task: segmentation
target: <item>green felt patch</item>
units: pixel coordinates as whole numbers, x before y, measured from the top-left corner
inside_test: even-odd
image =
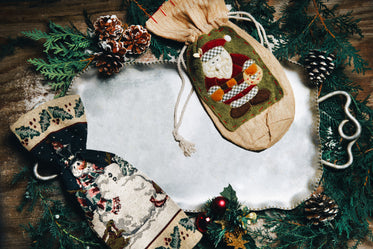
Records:
[[[204,101],[219,119],[226,129],[230,131],[234,131],[247,121],[253,118],[280,100],[283,96],[283,90],[276,79],[269,70],[260,57],[249,43],[235,32],[232,28],[224,26],[213,30],[210,33],[201,35],[196,42],[190,45],[187,50],[187,60],[188,72],[196,91],[202,101]],[[226,34],[231,37],[231,41],[225,43],[224,48],[231,54],[241,54],[247,56],[255,61],[255,62],[263,71],[263,77],[258,84],[259,89],[267,89],[271,92],[269,99],[260,104],[252,105],[250,110],[245,114],[238,118],[232,118],[230,114],[231,106],[223,103],[214,101],[208,93],[205,84],[205,76],[202,67],[201,59],[193,57],[193,54],[198,53],[198,49],[208,42],[212,40],[223,38]]]

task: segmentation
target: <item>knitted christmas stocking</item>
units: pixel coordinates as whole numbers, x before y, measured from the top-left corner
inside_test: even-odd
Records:
[[[151,18],[146,23],[147,29],[160,36],[182,42],[187,43],[186,57],[187,72],[198,95],[203,105],[221,134],[226,138],[239,146],[252,150],[263,150],[273,145],[284,135],[289,128],[294,118],[294,96],[290,85],[281,66],[272,53],[244,31],[228,20],[229,18],[248,19],[238,15],[244,14],[250,16],[246,13],[236,13],[234,17],[227,9],[223,0],[192,0],[188,1],[178,0],[170,0],[165,2]],[[251,16],[252,20],[260,31],[259,25]]]
[[[42,105],[22,116],[11,128],[26,149],[33,153],[39,161],[44,161],[57,168],[68,192],[74,195],[85,213],[88,221],[94,231],[112,248],[192,248],[201,239],[201,234],[195,229],[194,225],[183,212],[158,185],[130,164],[118,156],[111,153],[86,149],[87,127],[85,112],[80,96],[75,95],[56,99]]]

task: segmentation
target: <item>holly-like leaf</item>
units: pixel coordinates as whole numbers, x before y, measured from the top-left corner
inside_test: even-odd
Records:
[[[46,110],[42,110],[42,111],[43,112],[39,113],[40,117],[40,119],[39,123],[41,127],[42,132],[46,131],[50,125],[50,121],[51,117],[50,115]]]
[[[118,164],[122,171],[122,174],[125,176],[130,176],[136,172],[137,172],[137,169],[131,165],[131,164],[124,160],[120,157],[118,156],[114,156],[113,159],[114,162]]]
[[[75,114],[76,117],[78,118],[82,116],[83,114],[84,116],[84,107],[80,98],[77,101],[76,99],[76,104],[74,108]]]
[[[175,226],[174,229],[173,233],[171,235],[172,239],[170,243],[170,247],[173,249],[179,249],[180,247],[180,234],[178,226]]]
[[[223,191],[219,194],[227,199],[232,202],[237,202],[238,200],[237,195],[236,197],[236,193],[235,191],[229,183],[228,187],[225,187]]]
[[[188,218],[184,218],[180,220],[179,223],[182,227],[183,226],[186,230],[194,232],[195,230],[195,226],[193,222]]]
[[[22,126],[20,127],[15,129],[15,133],[20,136],[21,139],[29,138],[31,139],[36,136],[39,136],[40,134],[41,133],[29,127]]]
[[[48,111],[52,114],[53,118],[60,118],[63,122],[66,119],[72,119],[73,117],[73,116],[61,108],[57,106],[53,107],[48,107]]]

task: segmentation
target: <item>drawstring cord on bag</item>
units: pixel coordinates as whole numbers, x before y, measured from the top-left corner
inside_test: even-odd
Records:
[[[181,51],[177,60],[177,65],[178,71],[181,81],[181,87],[175,104],[174,111],[174,129],[172,133],[175,139],[179,144],[179,146],[182,150],[185,156],[190,157],[192,153],[196,152],[195,144],[187,140],[179,134],[179,129],[182,123],[182,119],[183,119],[186,108],[191,97],[194,91],[193,87],[189,93],[186,99],[183,107],[181,111],[180,117],[178,120],[177,116],[178,108],[185,85],[185,80],[182,71],[187,69],[183,56],[187,47],[185,44]],[[265,42],[270,52],[272,52],[269,41],[268,41],[266,33],[262,25],[258,22],[257,22],[253,16],[246,12],[238,11],[240,12],[230,12],[228,17],[233,19],[249,21],[254,23],[257,29],[261,43],[264,47],[264,42]],[[244,15],[248,17],[239,16]]]
[[[174,129],[172,133],[175,139],[179,144],[180,147],[184,153],[185,156],[190,157],[192,153],[196,152],[195,146],[194,144],[187,140],[182,136],[180,135],[178,131],[182,123],[182,120],[188,103],[194,91],[192,87],[189,93],[182,109],[181,112],[179,120],[178,120],[177,116],[178,106],[179,106],[181,97],[184,90],[185,84],[185,79],[182,73],[182,67],[183,65],[185,71],[186,69],[185,60],[184,62],[183,56],[187,47],[187,45],[185,45],[182,49],[178,58],[177,63],[178,72],[181,80],[181,86],[177,99],[174,110]]]
[[[264,41],[266,44],[268,49],[272,54],[272,50],[265,31],[262,25],[258,22],[255,19],[252,15],[246,12],[242,11],[238,11],[236,12],[229,12],[228,17],[230,19],[243,20],[247,21],[252,22],[254,23],[257,29],[260,40],[261,45],[265,46],[264,45]],[[243,17],[240,15],[244,15],[248,17]]]

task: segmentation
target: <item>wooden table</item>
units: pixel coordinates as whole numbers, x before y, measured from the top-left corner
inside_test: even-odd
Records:
[[[29,248],[30,241],[20,224],[35,223],[39,218],[40,213],[37,211],[30,213],[26,211],[19,213],[15,208],[20,202],[25,189],[25,182],[12,187],[11,182],[14,175],[24,166],[32,167],[33,161],[12,134],[8,126],[16,121],[21,115],[32,108],[31,100],[38,96],[42,99],[50,95],[51,91],[43,84],[42,79],[26,61],[28,58],[39,57],[42,50],[42,45],[31,44],[16,49],[14,53],[0,60],[0,201],[0,248]],[[86,9],[95,18],[101,15],[114,14],[121,18],[125,15],[125,11],[120,11],[121,0],[55,0],[13,1],[9,0],[0,2],[0,44],[6,44],[9,38],[20,36],[20,32],[35,29],[46,30],[46,24],[50,20],[62,25],[68,25],[70,21],[83,32],[86,28],[81,10]],[[334,0],[327,3],[331,5],[336,3],[340,4],[339,10],[343,13],[353,9],[353,16],[361,19],[360,26],[365,37],[364,39],[353,39],[352,44],[357,48],[364,59],[370,61],[373,57],[373,8],[373,0]],[[373,71],[369,71],[364,75],[359,75],[348,73],[349,77],[363,88],[358,98],[363,99],[373,91]],[[285,1],[273,0],[268,2],[279,10]],[[373,248],[373,243],[365,243],[361,248]],[[369,106],[373,108],[373,97],[369,98]]]

